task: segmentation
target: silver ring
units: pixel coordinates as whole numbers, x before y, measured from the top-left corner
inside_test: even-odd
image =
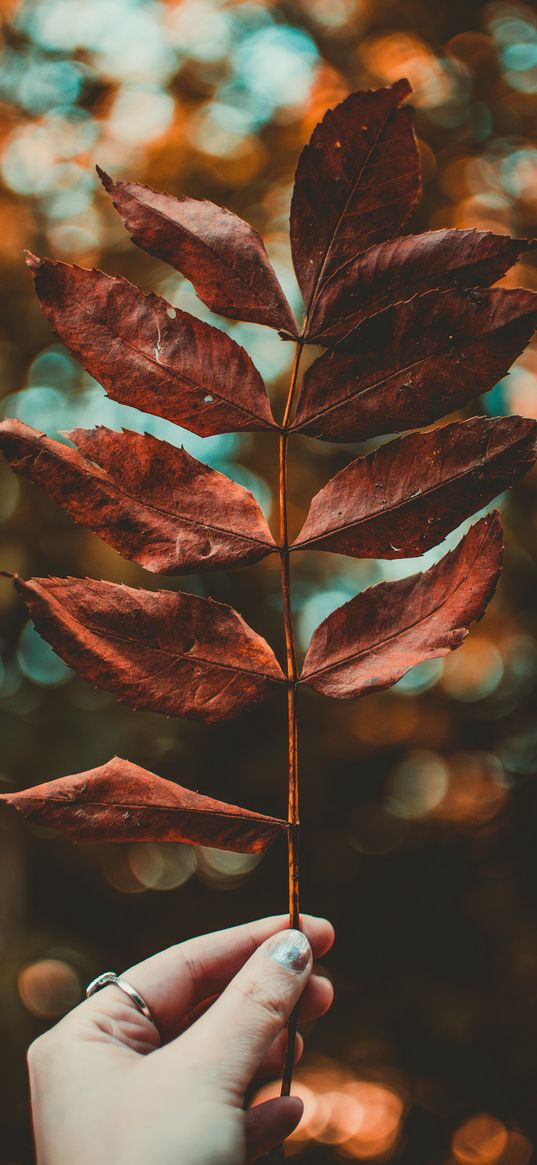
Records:
[[[155,1020],[148,1005],[136,989],[130,984],[120,977],[115,972],[109,971],[101,974],[89,983],[86,989],[86,997],[89,998],[108,985],[115,985],[126,994],[142,1014],[156,1026]]]

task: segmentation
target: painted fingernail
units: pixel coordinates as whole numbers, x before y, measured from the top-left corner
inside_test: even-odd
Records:
[[[275,935],[267,944],[267,952],[272,959],[281,965],[297,973],[304,973],[312,963],[312,953],[310,945],[305,935],[299,931],[290,929],[282,933]]]

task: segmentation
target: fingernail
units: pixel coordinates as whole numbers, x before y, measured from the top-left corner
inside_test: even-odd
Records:
[[[287,968],[297,973],[303,973],[312,963],[312,953],[310,945],[305,935],[299,931],[290,929],[272,937],[267,944],[267,952],[274,961]]]

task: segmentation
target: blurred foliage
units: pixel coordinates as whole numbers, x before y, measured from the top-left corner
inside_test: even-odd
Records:
[[[202,439],[113,403],[52,338],[39,312],[20,253],[25,248],[120,273],[206,319],[209,315],[182,277],[134,248],[95,179],[96,161],[113,174],[228,205],[259,228],[288,295],[299,306],[287,241],[288,205],[297,153],[325,109],[353,89],[408,77],[413,85],[426,191],[412,229],[472,226],[526,236],[537,234],[537,14],[524,3],[409,0],[97,0],[86,4],[63,0],[0,0],[3,40],[0,143],[1,374],[3,409],[52,435],[75,425],[126,426],[166,436],[250,487],[275,521],[276,449],[272,435]],[[415,668],[391,691],[344,705],[304,693],[301,710],[303,909],[326,913],[336,922],[338,941],[325,966],[337,984],[335,1009],[310,1034],[297,1086],[306,1100],[306,1118],[291,1148],[312,1164],[348,1159],[471,1165],[527,1165],[533,1154],[537,1060],[537,819],[535,698],[537,686],[537,477],[519,484],[504,507],[508,556],[503,582],[487,616],[456,655]],[[196,933],[286,908],[286,864],[283,842],[259,860],[175,846],[79,846],[2,814],[0,858],[1,1164],[32,1162],[23,1055],[29,1041],[76,1002],[86,981],[105,967],[124,968],[146,954]],[[0,729],[3,743],[1,780],[6,790],[90,768],[116,753],[208,794],[281,815],[286,804],[285,709],[281,699],[217,728],[129,711],[72,674],[30,627],[7,581],[1,580]],[[282,652],[278,567],[269,559],[252,568],[185,580],[157,580],[70,522],[45,496],[0,468],[1,567],[27,574],[89,575],[146,586],[186,587],[231,603]],[[301,648],[321,618],[365,585],[412,571],[416,562],[375,563],[313,553],[295,558],[294,599]],[[296,438],[293,448],[291,521],[295,530],[310,496],[359,449]],[[465,411],[537,415],[537,348],[532,348],[490,394]],[[278,402],[284,393],[291,349],[262,327],[217,321],[247,347]],[[537,268],[526,258],[503,283],[537,288]]]

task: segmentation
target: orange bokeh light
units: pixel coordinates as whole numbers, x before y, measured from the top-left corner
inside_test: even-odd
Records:
[[[37,961],[23,968],[18,976],[18,987],[21,1000],[30,1013],[40,1019],[56,1019],[63,1015],[79,1002],[81,990],[79,980],[73,968],[63,960],[48,958]]]
[[[463,1165],[493,1165],[501,1159],[508,1142],[508,1131],[500,1121],[491,1115],[485,1113],[473,1116],[458,1128],[454,1135],[452,1142],[452,1149],[455,1159]]]
[[[395,1146],[399,1138],[404,1110],[404,1098],[395,1086],[389,1083],[358,1079],[329,1061],[299,1070],[293,1084],[293,1093],[303,1100],[304,1112],[301,1122],[289,1139],[291,1149],[297,1152],[313,1141],[337,1147],[337,1151],[347,1158],[362,1159],[373,1159],[386,1156]],[[270,1085],[259,1093],[255,1100],[256,1105],[280,1093],[278,1085]]]

